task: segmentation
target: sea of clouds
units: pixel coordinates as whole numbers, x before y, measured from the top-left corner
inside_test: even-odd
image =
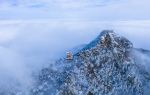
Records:
[[[113,30],[117,33],[129,39],[134,45],[134,47],[147,49],[150,50],[149,38],[150,34],[149,29],[150,31],[150,21],[120,21],[108,22],[102,21],[104,22],[92,21],[64,21],[44,20],[40,21],[40,20],[27,21],[23,20],[2,20],[4,21],[0,21],[0,93],[4,92],[4,91],[8,92],[15,91],[24,91],[27,95],[30,88],[31,88],[34,83],[34,76],[38,75],[38,72],[43,68],[49,65],[53,61],[62,57],[67,53],[65,52],[77,46],[79,46],[83,44],[87,44],[95,38],[101,31],[105,29],[109,29]],[[149,57],[141,55],[138,55],[147,60],[149,60]],[[149,65],[145,63],[142,63],[146,66]]]

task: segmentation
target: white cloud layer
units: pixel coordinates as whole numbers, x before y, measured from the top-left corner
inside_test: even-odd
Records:
[[[112,22],[106,21],[77,21],[43,20],[19,20],[21,21],[13,20],[14,21],[9,20],[3,21],[5,20],[1,21],[0,22],[0,53],[1,51],[0,58],[0,86],[1,90],[6,91],[11,91],[10,88],[14,88],[11,90],[15,90],[20,88],[25,92],[27,92],[28,88],[33,86],[30,85],[33,83],[33,79],[32,75],[36,73],[37,74],[40,69],[49,64],[50,64],[52,59],[59,58],[65,55],[65,52],[76,46],[89,43],[92,40],[104,29],[114,29],[114,31],[126,37],[133,42],[134,46],[139,48],[150,49],[149,38],[150,34],[149,29],[150,31],[150,21],[110,21]],[[17,87],[16,84],[20,84]]]
[[[105,21],[114,20],[143,20],[150,19],[150,11],[149,13],[150,5],[150,1],[148,0],[2,0],[0,4],[0,19],[48,19],[56,19],[83,20],[93,20],[97,21],[97,20],[101,21],[101,20]]]

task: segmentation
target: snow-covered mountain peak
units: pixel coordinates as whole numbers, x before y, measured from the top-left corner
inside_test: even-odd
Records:
[[[112,49],[110,48],[118,49],[126,51],[130,51],[133,47],[133,44],[127,39],[126,38],[119,35],[114,32],[112,31],[114,30],[104,30],[99,34],[101,35],[97,35],[99,36],[91,42],[86,46],[82,49],[84,50],[82,51],[87,50],[94,48],[107,48]]]
[[[105,30],[101,32],[99,36],[90,43],[80,50],[74,55],[72,60],[62,59],[57,61],[54,65],[55,69],[53,69],[51,65],[49,68],[47,68],[43,69],[39,77],[40,77],[37,85],[35,89],[33,89],[33,95],[144,95],[145,93],[145,86],[149,85],[150,79],[150,75],[146,70],[142,68],[137,64],[136,63],[136,58],[134,54],[132,53],[133,47],[132,43],[127,39],[109,30]]]
[[[80,55],[84,57],[87,56],[93,56],[91,57],[101,56],[99,57],[103,56],[108,57],[110,59],[115,58],[119,58],[115,60],[123,59],[121,60],[127,60],[131,54],[131,52],[133,49],[133,45],[129,40],[124,37],[121,36],[117,34],[111,30],[105,30],[101,32],[100,35],[98,35],[96,39],[95,39],[87,45],[80,51],[75,55]],[[85,56],[83,56],[84,54]]]

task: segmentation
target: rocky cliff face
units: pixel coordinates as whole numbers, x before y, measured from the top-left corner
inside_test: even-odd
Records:
[[[134,57],[134,53],[132,52],[133,48],[133,46],[131,42],[127,39],[116,34],[112,31],[106,30],[104,30],[98,37],[75,54],[73,60],[60,59],[54,64],[49,67],[42,70],[39,77],[38,83],[34,89],[33,88],[32,93],[35,95],[144,95],[145,93],[145,87],[149,86],[150,77],[149,72],[147,72],[143,67],[142,69],[140,65],[136,64],[136,57]]]

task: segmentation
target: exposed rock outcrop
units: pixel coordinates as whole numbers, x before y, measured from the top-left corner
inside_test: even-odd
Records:
[[[144,89],[145,85],[149,85],[150,77],[149,73],[138,65],[135,60],[136,60],[132,51],[133,49],[133,44],[127,39],[118,35],[112,31],[106,30],[104,30],[98,37],[75,54],[74,55],[73,60],[59,59],[61,60],[56,61],[56,63],[48,68],[43,69],[39,77],[39,80],[37,86],[32,91],[34,95],[87,95],[144,95]]]

